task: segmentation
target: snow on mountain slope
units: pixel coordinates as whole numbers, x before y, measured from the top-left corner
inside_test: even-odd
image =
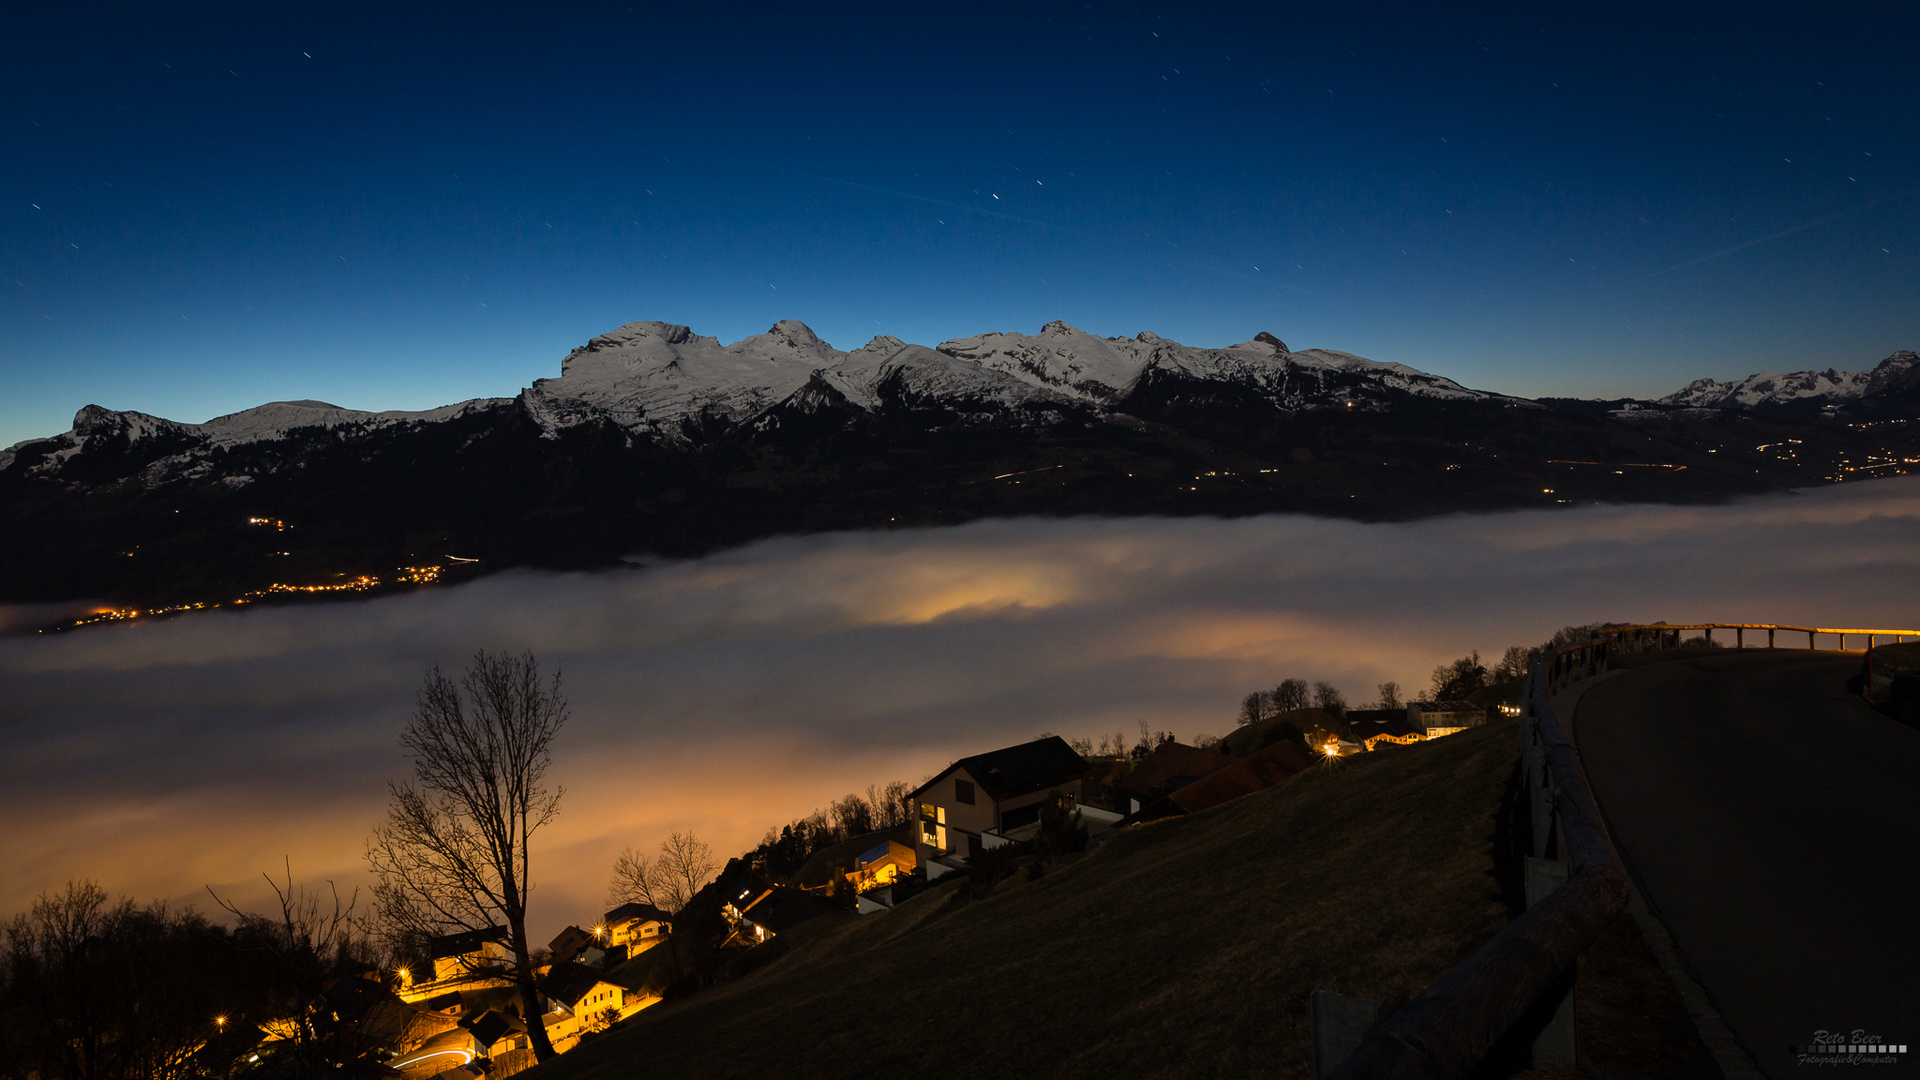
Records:
[[[1327,403],[1329,375],[1359,376],[1374,388],[1431,397],[1462,400],[1496,397],[1400,364],[1380,363],[1342,352],[1324,350],[1290,351],[1284,342],[1265,332],[1246,342],[1217,349],[1185,346],[1146,331],[1133,338],[1099,338],[1056,320],[1031,337],[1016,333],[996,333],[945,342],[938,351],[1002,372],[1033,385],[1099,405],[1109,405],[1125,397],[1150,367],[1202,380],[1239,383],[1257,389],[1284,408]]]
[[[307,400],[274,402],[215,418],[195,427],[217,447],[283,438],[293,431],[310,428],[372,430],[401,424],[430,423],[456,418],[476,409],[484,409],[507,404],[512,399],[475,399],[428,410],[371,412],[343,408],[319,401]]]
[[[751,336],[726,347],[715,338],[693,334],[688,327],[656,321],[630,323],[592,340],[563,359],[560,378],[538,380],[520,396],[531,417],[551,431],[601,417],[627,429],[673,438],[681,436],[683,422],[711,418],[740,424],[803,387],[814,371],[833,366],[845,355],[820,340],[802,323],[784,319],[764,334]]]
[[[932,349],[881,335],[853,353],[837,350],[799,321],[787,320],[727,346],[680,325],[656,321],[632,322],[591,340],[562,359],[560,377],[538,379],[516,399],[527,414],[550,435],[577,424],[606,421],[641,437],[679,445],[699,443],[716,431],[744,425],[785,401],[811,407],[835,395],[862,410],[904,405],[966,406],[978,418],[999,413],[1012,423],[1030,422],[1011,414],[1022,408],[1074,405],[1108,411],[1124,400],[1150,368],[1200,381],[1229,382],[1253,389],[1279,407],[1292,409],[1381,402],[1394,392],[1458,400],[1496,397],[1414,369],[1323,349],[1295,353],[1271,333],[1225,348],[1194,348],[1144,332],[1132,338],[1100,338],[1059,321],[1046,324],[1038,334],[996,333],[948,341]],[[362,412],[311,400],[275,402],[194,425],[88,405],[55,448],[36,446],[35,472],[54,468],[91,445],[147,446],[154,477],[176,473],[208,451],[285,438],[296,431],[368,432],[398,424],[426,424],[512,403],[507,399],[482,399],[422,412]],[[0,470],[12,464],[19,447],[0,453]]]
[[[1837,405],[1911,386],[1920,379],[1920,355],[1907,350],[1893,353],[1874,368],[1866,372],[1804,371],[1785,374],[1759,373],[1735,382],[1719,382],[1710,378],[1696,380],[1683,389],[1657,400],[1663,404],[1715,409],[1754,409],[1770,406],[1779,407],[1810,399]]]
[[[704,422],[744,423],[801,390],[815,374],[858,407],[872,409],[880,402],[880,386],[887,381],[918,396],[932,398],[973,398],[1009,406],[1041,396],[1015,378],[883,335],[850,354],[837,351],[800,322],[784,319],[766,332],[723,347],[716,338],[694,335],[687,327],[659,322],[634,322],[593,340],[564,358],[560,378],[539,380],[521,396],[531,416],[549,431],[601,417],[629,430],[683,442]]]
[[[1028,384],[1087,402],[1102,404],[1117,400],[1133,387],[1152,356],[1159,339],[1105,339],[1089,334],[1058,320],[1045,325],[1037,335],[997,332],[945,342],[936,347],[938,352],[1003,373]]]
[[[313,400],[273,402],[196,424],[169,420],[134,411],[113,411],[97,405],[86,405],[76,414],[72,430],[48,440],[28,440],[0,452],[0,471],[9,467],[22,447],[47,441],[58,445],[35,466],[37,471],[53,469],[92,446],[123,441],[131,450],[166,440],[175,452],[160,464],[177,463],[197,452],[285,438],[304,429],[371,431],[406,424],[429,424],[455,418],[471,411],[508,404],[512,399],[476,399],[429,410],[371,412],[344,408]]]
[[[877,336],[862,348],[846,355],[837,367],[824,373],[827,381],[856,403],[869,407],[879,401],[884,385],[907,397],[950,401],[964,399],[1008,407],[1061,400],[1060,395],[1028,384],[1001,371],[986,368],[921,345],[906,344],[890,336]]]

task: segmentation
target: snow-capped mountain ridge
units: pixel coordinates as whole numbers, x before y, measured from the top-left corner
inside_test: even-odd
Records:
[[[1072,411],[1097,415],[1126,410],[1128,398],[1151,372],[1193,382],[1233,385],[1285,411],[1320,408],[1383,409],[1397,396],[1526,403],[1475,390],[1416,369],[1329,350],[1292,351],[1270,332],[1224,348],[1190,347],[1145,331],[1131,338],[1102,338],[1055,320],[1033,335],[999,332],[951,340],[931,348],[882,334],[851,352],[838,350],[798,320],[780,320],[765,332],[728,344],[679,324],[640,320],[597,336],[564,356],[559,377],[537,379],[515,399],[480,399],[423,411],[366,412],[312,400],[277,401],[196,424],[90,405],[78,413],[72,430],[51,440],[34,440],[0,453],[0,471],[11,466],[24,446],[34,446],[32,471],[56,469],[91,445],[124,444],[155,460],[147,474],[155,481],[186,472],[211,452],[313,432],[342,436],[450,420],[476,411],[516,406],[550,438],[583,424],[609,423],[638,439],[685,449],[729,431],[745,429],[784,403],[811,412],[832,400],[871,414],[901,408],[962,409],[969,424],[1051,425]]]
[[[879,409],[887,381],[924,397],[989,403],[1009,408],[1075,403],[1102,411],[1117,408],[1151,368],[1193,379],[1247,385],[1287,409],[1329,406],[1396,393],[1457,400],[1498,398],[1412,368],[1326,350],[1291,352],[1281,340],[1265,331],[1248,342],[1217,349],[1185,346],[1146,331],[1133,338],[1101,338],[1055,320],[1033,335],[999,332],[947,341],[930,349],[881,335],[853,352],[840,352],[798,321],[782,320],[764,333],[727,345],[677,324],[638,321],[597,337],[564,358],[560,378],[539,380],[521,396],[531,415],[551,432],[598,417],[636,433],[673,441],[692,441],[688,431],[714,422],[741,425],[802,389],[816,374],[857,408]],[[1368,384],[1372,394],[1328,394],[1331,375],[1349,376]]]
[[[1870,370],[1860,372],[1820,371],[1809,370],[1782,374],[1761,372],[1735,382],[1721,382],[1708,378],[1696,380],[1680,390],[1657,400],[1660,404],[1711,409],[1757,409],[1785,407],[1799,403],[1836,405],[1920,386],[1920,354],[1905,350],[1893,353]]]

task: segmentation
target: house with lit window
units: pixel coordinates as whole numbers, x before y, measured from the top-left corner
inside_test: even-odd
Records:
[[[395,992],[404,1002],[419,1002],[455,991],[507,984],[505,944],[507,937],[505,928],[497,926],[431,939],[419,960],[399,968],[399,982]]]
[[[917,864],[915,849],[911,846],[889,838],[858,856],[848,877],[856,894],[862,894],[890,885],[902,875],[911,874]]]
[[[1037,830],[1042,805],[1056,790],[1077,803],[1088,763],[1060,737],[1048,737],[965,758],[955,762],[909,794],[908,800],[914,819],[916,864],[926,868],[929,877],[938,877],[964,859],[1005,842],[1026,838]]]
[[[846,914],[846,909],[807,891],[772,884],[756,874],[748,874],[736,885],[731,885],[723,901],[721,913],[731,926],[731,931],[722,946],[750,946],[760,944],[801,923],[825,916]]]
[[[656,1002],[657,998],[607,980],[600,972],[579,963],[556,964],[543,981],[542,990],[552,1009],[545,1018],[548,1037],[558,1052],[565,1052],[573,1048],[581,1034],[603,1028]]]
[[[1355,711],[1345,714],[1350,741],[1370,752],[1383,744],[1408,744],[1423,741],[1427,736],[1425,731],[1411,720],[1407,709]]]
[[[1466,701],[1410,702],[1406,715],[1412,726],[1419,728],[1428,740],[1484,724],[1487,718],[1485,709]]]
[[[604,914],[601,931],[605,945],[608,950],[625,947],[627,957],[636,956],[664,940],[671,927],[671,918],[666,912],[647,904],[630,901]]]

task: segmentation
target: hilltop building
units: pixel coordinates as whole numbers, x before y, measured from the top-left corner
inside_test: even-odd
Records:
[[[961,759],[907,795],[916,826],[915,858],[931,879],[959,866],[957,862],[1011,839],[1022,839],[1037,829],[1042,804],[1056,790],[1077,802],[1088,763],[1060,737],[1049,737]]]
[[[1408,720],[1415,727],[1420,728],[1427,738],[1437,738],[1486,723],[1486,709],[1465,701],[1441,701],[1436,702],[1413,702],[1408,705]]]
[[[430,939],[424,956],[401,969],[397,992],[402,1001],[411,1003],[425,1001],[454,991],[508,985],[504,945],[507,938],[505,927],[496,926]]]
[[[624,949],[627,957],[636,956],[662,941],[671,928],[671,916],[656,907],[641,902],[628,902],[605,913],[600,930],[607,950]]]
[[[1238,759],[1222,751],[1205,749],[1170,741],[1159,744],[1133,769],[1114,783],[1118,797],[1129,801],[1122,809],[1135,811],[1186,785],[1235,763]]]

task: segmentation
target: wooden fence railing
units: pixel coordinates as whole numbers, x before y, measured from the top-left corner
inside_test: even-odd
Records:
[[[1759,624],[1715,623],[1608,627],[1584,641],[1561,646],[1542,655],[1529,671],[1527,707],[1520,719],[1521,761],[1532,828],[1529,893],[1540,876],[1565,880],[1536,900],[1513,922],[1420,995],[1380,1021],[1358,1048],[1329,1074],[1340,1080],[1453,1080],[1466,1074],[1525,1014],[1539,1015],[1562,998],[1555,1022],[1566,1024],[1563,1064],[1573,1065],[1571,976],[1575,960],[1627,905],[1630,883],[1599,812],[1578,757],[1551,708],[1552,693],[1578,679],[1602,673],[1619,654],[1680,646],[1688,632],[1698,631],[1710,641],[1715,630],[1734,630],[1736,646],[1743,648],[1746,631],[1767,631],[1767,647],[1776,647],[1777,632],[1807,633],[1810,649],[1819,635],[1866,637],[1870,647],[1878,639],[1920,638],[1917,630],[1845,629]]]

